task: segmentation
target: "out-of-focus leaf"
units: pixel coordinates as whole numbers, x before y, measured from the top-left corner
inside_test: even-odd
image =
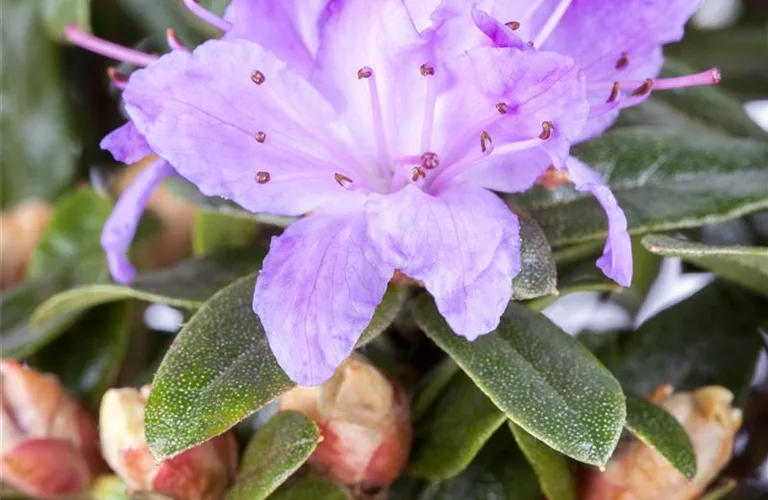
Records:
[[[130,305],[127,301],[96,307],[78,321],[73,328],[36,354],[30,363],[41,371],[55,373],[66,387],[93,408],[97,408],[103,394],[113,383],[122,360],[126,353],[130,336]]]
[[[177,336],[156,373],[145,414],[146,434],[149,445],[156,457],[162,461],[225,431],[294,385],[277,363],[268,344],[263,327],[252,309],[252,301],[255,275],[240,279],[217,293],[201,307]],[[375,333],[381,333],[394,318],[399,310],[400,303],[385,296],[366,332],[361,336],[370,338]],[[393,288],[388,293],[400,293],[399,289]],[[394,302],[398,310],[388,309]]]
[[[534,472],[516,445],[508,429],[502,428],[494,434],[470,465],[460,474],[449,480],[431,485],[419,495],[418,500],[484,500],[493,499],[536,500],[540,498],[540,489]]]
[[[271,495],[269,496],[269,500],[351,500],[352,497],[349,491],[344,487],[313,475],[308,475],[302,477],[290,480],[279,488]]]
[[[149,35],[158,41],[165,41],[166,29],[173,28],[182,41],[193,47],[212,37],[217,36],[217,30],[193,15],[185,8],[181,0],[116,0],[117,5],[127,14]]]
[[[88,498],[91,500],[173,500],[168,497],[152,492],[130,492],[128,487],[118,476],[110,474],[105,474],[96,478],[91,487]]]
[[[520,236],[522,244],[521,251],[521,262],[522,268],[520,273],[513,281],[513,299],[518,300],[523,300],[555,294],[557,285],[557,270],[550,246],[541,228],[528,214],[521,210],[512,207],[520,222]]]
[[[419,391],[412,406],[411,413],[414,421],[419,420],[432,406],[448,384],[449,384],[459,370],[458,365],[449,357],[447,357],[424,378],[424,385]]]
[[[244,453],[236,483],[226,496],[227,500],[261,500],[266,498],[291,476],[310,456],[321,439],[320,431],[312,420],[298,412],[287,411],[277,413],[266,425],[259,430],[249,443]]]
[[[519,447],[535,472],[545,496],[550,500],[572,500],[576,498],[575,485],[569,469],[569,464],[567,459],[510,421],[509,426]]]
[[[21,0],[2,0],[2,22],[0,28],[0,44],[3,48],[3,56],[0,61],[0,128],[3,132],[0,144],[0,207],[7,207],[27,198],[53,199],[70,183],[76,171],[80,145],[72,124],[66,88],[61,73],[57,49],[54,43],[41,34],[43,27],[39,14],[39,1]]]
[[[496,330],[470,342],[454,333],[439,313],[430,297],[425,296],[412,302],[412,312],[417,323],[436,344],[447,352],[477,385],[508,417],[527,431],[557,450],[582,462],[600,465],[605,464],[618,442],[625,419],[624,397],[619,383],[585,348],[542,315],[516,303],[510,303]]]
[[[466,468],[487,441],[506,419],[504,413],[496,407],[465,373],[460,371],[454,375],[432,406],[414,425],[414,445],[408,471],[415,477],[435,481],[443,480],[456,475]]]
[[[200,3],[209,10],[214,13],[220,16],[224,14],[226,8],[232,0],[202,0]]]
[[[64,28],[69,24],[75,24],[85,30],[90,31],[90,8],[91,0],[37,0],[40,6],[45,27],[50,37],[56,40],[61,40]]]
[[[622,351],[618,364],[611,369],[627,390],[642,394],[649,393],[660,384],[671,383],[678,391],[691,390],[708,385],[722,385],[738,396],[751,378],[761,345],[757,329],[759,305],[748,295],[715,282],[683,301],[661,312],[649,320],[630,336]]]
[[[702,496],[700,500],[721,500],[729,498],[729,494],[734,491],[738,484],[737,480],[731,479],[726,479],[725,483],[712,489]],[[735,496],[734,500],[740,498],[739,496]]]
[[[129,286],[114,284],[94,284],[77,287],[54,295],[39,306],[32,317],[32,324],[41,324],[72,312],[80,312],[100,304],[129,299],[135,299],[166,304],[187,309],[197,309],[216,292],[237,279],[258,269],[266,253],[263,248],[229,250],[203,258],[186,260],[167,268],[140,273],[133,284]]]
[[[222,213],[199,211],[196,216],[193,227],[192,238],[193,254],[201,256],[234,247],[246,246],[252,243],[259,230],[259,223],[251,219],[230,217]]]
[[[627,393],[627,428],[636,436],[646,444],[659,452],[679,471],[689,479],[693,479],[696,474],[697,463],[695,453],[685,430],[676,419],[662,408],[632,393]]]
[[[647,235],[642,240],[643,244],[649,251],[662,256],[668,256],[679,257],[698,266],[711,271],[726,279],[733,281],[757,293],[768,296],[768,248],[735,246],[729,247],[716,247],[662,235]]]
[[[634,234],[699,226],[727,219],[768,207],[768,142],[712,136],[702,140],[701,136],[681,131],[662,130],[643,127],[616,129],[575,149],[578,157],[597,169],[612,189],[627,217],[629,230]],[[542,227],[552,245],[566,245],[597,240],[602,241],[606,236],[606,217],[598,203],[588,195],[562,186],[553,192],[538,187],[515,198],[516,202],[526,207]]]

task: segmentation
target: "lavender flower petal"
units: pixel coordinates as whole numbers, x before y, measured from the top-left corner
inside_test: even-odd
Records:
[[[131,121],[116,129],[103,138],[100,144],[101,148],[109,151],[116,160],[125,163],[134,163],[153,153],[145,139],[139,132]]]

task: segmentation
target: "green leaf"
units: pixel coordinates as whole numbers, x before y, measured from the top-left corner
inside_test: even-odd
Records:
[[[260,266],[266,251],[260,248],[230,250],[202,258],[183,261],[171,267],[138,274],[134,283],[130,286],[114,284],[94,284],[77,287],[54,295],[39,306],[32,317],[32,323],[37,325],[50,321],[62,315],[83,311],[100,304],[129,299],[135,299],[166,304],[187,309],[197,309],[216,292],[237,279],[250,272],[255,272]]]
[[[192,245],[194,254],[200,256],[206,255],[229,248],[247,246],[253,243],[254,239],[259,232],[260,226],[256,220],[230,216],[219,212],[199,211],[195,218],[192,233]]]
[[[459,371],[459,367],[450,357],[446,357],[443,361],[432,370],[424,379],[422,388],[417,395],[412,405],[411,414],[414,421],[420,420],[423,415],[430,409],[446,387],[453,379],[455,374]]]
[[[69,390],[87,403],[90,408],[97,409],[103,393],[114,383],[120,364],[127,351],[130,334],[130,314],[131,308],[128,301],[101,306],[90,311],[65,334],[35,354],[30,363],[40,371],[55,373]]]
[[[568,460],[563,456],[510,421],[509,426],[518,445],[535,472],[545,496],[550,500],[574,500],[577,496],[574,482],[570,472]]]
[[[71,183],[76,171],[80,146],[78,137],[72,125],[70,104],[63,79],[57,49],[54,43],[40,33],[43,28],[39,15],[39,1],[21,0],[2,0],[2,25],[0,31],[0,46],[4,47],[0,68],[0,92],[2,99],[0,110],[0,128],[3,132],[0,160],[0,207],[8,207],[22,200],[33,198],[52,199]]]
[[[265,426],[261,428],[251,440],[245,450],[236,483],[226,496],[226,500],[264,500],[292,475],[310,456],[321,439],[320,431],[312,420],[298,412],[286,411],[275,414]]]
[[[465,373],[460,371],[454,375],[432,406],[414,425],[414,444],[408,472],[415,477],[435,481],[446,479],[456,475],[466,468],[487,441],[506,419],[504,413],[496,407]]]
[[[281,394],[294,385],[278,365],[270,349],[261,323],[251,308],[255,276],[247,276],[236,281],[217,293],[201,307],[177,336],[156,373],[145,413],[146,435],[149,446],[159,460],[170,458],[225,431]],[[385,296],[371,323],[361,336],[369,338],[383,331],[399,312],[400,302]],[[393,287],[387,293],[401,293],[398,288]]]
[[[87,31],[90,31],[90,0],[39,0],[44,26],[50,37],[59,41],[63,39],[63,31],[66,26],[70,24],[75,24]]]
[[[642,243],[651,252],[658,255],[679,257],[700,267],[711,271],[726,279],[728,279],[764,296],[768,296],[768,248],[735,246],[711,246],[662,235],[648,235],[643,238]]]
[[[447,481],[431,485],[419,495],[418,500],[486,500],[490,499],[535,500],[540,499],[540,490],[535,474],[516,445],[508,429],[499,429],[469,466],[459,475]]]
[[[663,311],[643,324],[628,339],[617,365],[611,366],[613,372],[627,390],[642,394],[649,393],[660,384],[671,383],[678,391],[691,390],[708,385],[722,385],[738,396],[749,382],[761,347],[761,342],[757,332],[760,305],[749,296],[715,282],[683,301]]]
[[[471,343],[453,332],[441,316],[428,296],[424,296],[413,303],[412,311],[417,323],[436,344],[447,352],[477,385],[509,418],[533,435],[564,454],[586,463],[602,465],[608,460],[619,439],[625,420],[624,397],[619,383],[585,348],[542,315],[516,303],[510,303],[496,330],[480,337]]]
[[[768,142],[713,136],[703,140],[697,134],[641,127],[616,129],[575,149],[578,157],[598,170],[614,192],[627,217],[630,233],[637,234],[699,226],[736,217],[768,206]],[[604,211],[591,196],[563,187],[552,193],[539,187],[516,197],[516,202],[526,207],[540,224],[553,246],[565,245],[605,239],[607,225]]]
[[[349,500],[352,498],[349,492],[342,486],[323,479],[313,475],[309,475],[290,480],[269,497],[269,500]]]
[[[686,431],[676,419],[662,408],[635,394],[627,393],[627,428],[637,437],[647,445],[656,450],[662,455],[679,471],[689,479],[693,479],[696,474],[697,465],[695,453]]]
[[[525,300],[543,296],[557,294],[557,270],[550,246],[543,231],[532,217],[522,210],[511,207],[518,217],[520,223],[521,255],[521,262],[522,268],[520,273],[513,281],[513,299],[518,300]]]

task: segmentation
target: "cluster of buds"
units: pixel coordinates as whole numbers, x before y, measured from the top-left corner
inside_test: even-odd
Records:
[[[314,471],[337,482],[366,489],[377,489],[390,484],[404,469],[410,449],[411,439],[411,429],[409,409],[406,394],[400,385],[383,374],[361,357],[353,355],[338,368],[332,378],[320,386],[310,387],[297,387],[283,394],[279,401],[279,410],[295,410],[303,413],[314,420],[320,429],[323,439],[307,463]]]
[[[2,258],[0,265],[0,290],[6,289],[21,281],[25,274],[29,261],[36,246],[47,226],[52,214],[52,209],[49,204],[36,201],[28,201],[18,205],[11,210],[0,213],[0,254]]]
[[[658,388],[650,397],[653,402],[659,404],[677,419],[687,432],[695,452],[697,461],[697,475],[690,481],[679,472],[658,452],[636,440],[617,451],[606,467],[606,472],[590,471],[585,483],[583,500],[686,500],[698,498],[729,461],[732,453],[734,436],[742,424],[742,414],[740,410],[731,406],[733,394],[723,387],[709,386],[690,392],[672,393],[671,386],[665,385]]]
[[[149,385],[140,390],[129,388],[109,390],[102,399],[100,415],[100,431],[103,454],[110,466],[132,491],[154,492],[177,500],[216,500],[221,499],[235,478],[237,466],[237,447],[233,434],[226,433],[158,464],[149,450],[145,437],[144,426],[144,411],[149,391]]]
[[[0,368],[0,481],[32,498],[51,498],[74,497],[85,491],[93,478],[105,468],[99,452],[98,437],[95,423],[90,416],[72,397],[67,394],[54,376],[40,374],[12,360],[1,360]]]

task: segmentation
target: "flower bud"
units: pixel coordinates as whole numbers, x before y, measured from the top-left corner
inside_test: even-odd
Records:
[[[157,464],[147,445],[144,430],[144,411],[150,387],[145,385],[140,391],[132,388],[114,389],[108,390],[101,401],[100,428],[103,454],[110,466],[125,482],[132,491],[154,492],[180,500],[219,500],[235,478],[237,464],[237,448],[233,435],[228,432],[163,462]]]
[[[384,375],[360,356],[354,356],[347,359],[327,382],[317,387],[297,387],[282,395],[279,402],[280,409],[300,411],[314,420],[320,429],[323,438],[308,462],[315,471],[338,482],[350,485],[359,485],[366,489],[386,486],[400,474],[406,464],[411,442],[411,425],[407,398],[401,386]]]
[[[23,279],[27,266],[35,248],[46,228],[52,214],[52,209],[49,204],[36,201],[28,201],[18,205],[14,209],[0,213],[0,254],[2,258],[0,262],[0,289],[9,288]]]
[[[608,463],[605,472],[590,471],[585,484],[585,500],[685,500],[697,498],[716,477],[731,458],[734,437],[741,425],[742,415],[740,410],[731,406],[733,395],[727,389],[717,386],[708,386],[692,392],[673,393],[670,385],[664,385],[655,390],[650,399],[664,408],[680,422],[687,432],[695,451],[697,462],[697,473],[693,480],[688,480],[669,463],[661,454],[636,439],[620,449]]]
[[[90,416],[72,397],[65,393],[61,385],[54,376],[41,374],[12,360],[0,360],[0,481],[33,498],[59,498],[75,496],[83,491],[97,473],[104,469],[104,464],[99,454],[96,426]]]

